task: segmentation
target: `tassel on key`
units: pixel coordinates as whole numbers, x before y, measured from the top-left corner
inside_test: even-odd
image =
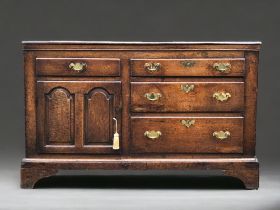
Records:
[[[115,129],[116,129],[114,134],[113,141],[113,148],[114,150],[118,150],[119,148],[119,135],[117,131],[117,119],[115,118],[112,119],[115,120],[116,126],[115,124]]]

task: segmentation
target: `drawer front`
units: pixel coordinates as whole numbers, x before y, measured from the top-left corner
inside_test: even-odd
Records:
[[[243,118],[241,117],[176,117],[140,117],[132,117],[131,122],[131,152],[134,153],[243,153]]]
[[[112,58],[36,58],[36,71],[38,76],[120,76],[120,60]]]
[[[219,111],[224,112],[239,112],[243,110],[244,106],[244,82],[132,82],[131,87],[131,111],[136,112],[211,112],[215,112]]]
[[[222,76],[220,77],[229,76],[244,76],[244,66],[245,58],[231,58],[229,59],[132,59],[131,62],[132,76]]]

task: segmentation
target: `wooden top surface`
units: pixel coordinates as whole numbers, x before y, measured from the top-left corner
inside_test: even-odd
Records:
[[[123,41],[55,41],[49,40],[51,41],[22,41],[23,44],[134,44],[159,44],[216,44],[238,44],[236,45],[243,44],[250,44],[248,45],[254,44],[252,45],[256,44],[258,45],[262,43],[259,41],[224,41],[220,42],[216,41],[208,41],[194,42],[180,41],[160,42],[150,42],[134,41],[136,42],[130,41],[129,42]]]
[[[95,50],[99,49],[110,50],[156,50],[166,49],[187,50],[189,49],[192,50],[259,50],[260,48],[261,42],[257,41],[236,41],[238,42],[230,41],[217,42],[213,41],[193,42],[176,41],[172,42],[127,42],[105,41],[22,41],[23,49],[26,50]]]

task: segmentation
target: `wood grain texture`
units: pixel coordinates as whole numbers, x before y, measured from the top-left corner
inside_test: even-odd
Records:
[[[122,88],[121,93],[122,91],[122,106],[120,112],[122,112],[122,123],[121,121],[122,129],[121,150],[121,154],[125,156],[129,154],[129,138],[130,122],[130,118],[129,120],[130,114],[130,74],[129,63],[128,59],[124,59],[123,58],[121,67],[122,73]]]
[[[82,82],[70,81],[38,81],[37,84],[37,112],[38,118],[37,123],[38,125],[37,130],[38,136],[37,142],[41,153],[116,153],[120,152],[112,150],[113,122],[112,118],[115,117],[120,121],[118,131],[121,135],[121,116],[119,111],[121,106],[121,81],[86,81]],[[75,130],[75,138],[71,144],[65,144],[64,139],[68,139],[74,135],[70,132]],[[57,92],[56,101],[50,103],[49,95]],[[51,136],[52,141],[49,140]]]
[[[224,59],[229,58],[227,59],[238,58],[244,58],[244,51],[240,50],[217,50],[213,51],[209,50],[189,50],[179,51],[175,49],[173,50],[135,50],[101,50],[103,49],[95,50],[77,50],[68,50],[58,51],[54,50],[24,51],[26,53],[32,52],[36,54],[36,57],[41,58],[77,58],[81,59],[94,58],[104,59],[113,58],[120,59],[121,65],[120,63],[122,69],[122,62],[127,59],[145,59],[149,58],[158,59],[180,59],[209,58],[216,59],[220,58]],[[120,72],[122,75],[123,71]]]
[[[88,50],[94,50],[98,49],[109,50],[157,50],[161,49],[168,50],[221,50],[244,50],[259,51],[261,42],[149,42],[107,42],[73,41],[67,41],[69,42],[61,41],[45,41],[47,42],[39,41],[24,41],[23,44],[23,49],[26,50]]]
[[[111,142],[113,134],[112,119],[114,117],[113,108],[113,99],[111,95],[105,90],[101,88],[97,88],[92,90],[86,95],[85,100],[85,109],[84,113],[85,123],[85,144],[88,145],[96,143],[107,143]]]
[[[59,171],[56,169],[46,167],[42,167],[40,168],[34,167],[26,168],[22,167],[21,170],[21,188],[29,189],[34,187],[37,181],[43,178],[45,178],[56,174]]]
[[[50,92],[45,95],[45,110],[41,110],[45,113],[45,136],[47,145],[54,145],[58,144],[62,145],[66,144],[70,145],[74,143],[74,96],[69,93],[66,89],[59,87],[57,88],[53,88]]]
[[[77,77],[86,76],[120,76],[120,60],[113,58],[36,58],[36,72],[38,76],[79,76]],[[72,63],[83,63],[86,65],[83,71],[79,72],[80,71],[71,70],[69,66]]]
[[[215,59],[211,58],[212,59],[133,59],[130,61],[131,65],[131,72],[132,76],[146,76],[150,77],[157,76],[216,76],[222,77],[235,76],[244,76],[244,58],[219,59]],[[227,63],[231,65],[229,72],[225,73],[219,72],[212,66],[216,63]],[[146,69],[145,66],[146,63],[160,63],[159,71],[151,72]]]
[[[245,54],[246,62],[246,74],[245,95],[245,110],[246,110],[244,114],[245,116],[245,123],[244,128],[246,131],[244,137],[245,137],[244,148],[244,153],[250,155],[255,155],[256,139],[256,123],[257,101],[257,97],[258,85],[257,81],[258,75],[258,69],[259,57],[258,59],[259,54],[255,52],[249,52]]]
[[[61,169],[102,169],[121,170],[132,169],[136,170],[207,169],[222,170],[225,174],[241,179],[247,189],[257,189],[259,180],[259,165],[255,157],[256,133],[256,113],[257,77],[259,42],[212,42],[152,43],[64,42],[23,42],[24,57],[26,132],[26,158],[22,163],[21,180],[23,188],[32,188],[38,179],[54,174]],[[118,118],[118,132],[120,136],[120,150],[112,150],[112,137],[114,130],[113,117]],[[213,62],[229,62],[232,70],[226,74],[213,71]],[[160,62],[162,69],[154,74],[147,73],[143,66],[147,62]],[[231,134],[227,141],[217,141],[213,135],[215,130],[229,130]],[[149,140],[142,134],[147,130],[161,130],[162,136],[156,141]],[[87,62],[86,69],[82,72],[69,71],[70,62]],[[213,92],[230,92],[231,96],[227,101],[218,101],[213,98]],[[162,95],[158,101],[149,101],[143,95],[148,92],[158,92]],[[181,119],[195,119],[195,125],[187,128],[180,124]],[[194,85],[194,89],[188,92],[182,89],[181,85]],[[181,65],[185,61],[192,63]]]
[[[222,153],[242,153],[243,149],[243,117],[237,117],[232,118],[222,117],[196,117],[195,115],[191,117],[178,116],[174,117],[170,116],[162,117],[139,117],[132,116],[131,121],[131,151],[134,153]],[[231,136],[224,140],[219,140],[212,135],[216,131],[229,131]],[[150,139],[144,135],[145,132],[150,130],[161,131],[161,136],[157,139]],[[180,122],[183,120],[194,120],[194,123],[189,127],[187,127]]]
[[[224,173],[225,175],[235,177],[241,180],[244,184],[246,189],[250,189],[250,190],[259,188],[259,164],[257,163],[250,163],[248,164],[242,165],[237,167],[233,167],[229,169],[224,170]]]
[[[246,189],[258,189],[259,185],[259,164],[256,158],[216,158],[182,159],[176,159],[162,158],[158,159],[148,158],[112,158],[106,159],[98,158],[96,159],[80,159],[75,160],[67,159],[24,159],[22,162],[22,188],[32,188],[38,180],[47,176],[54,175],[58,169],[67,170],[90,170],[99,169],[107,170],[105,169],[114,170],[184,170],[188,169],[207,170],[220,170],[224,171],[225,175],[236,177],[242,181]]]
[[[131,82],[131,111],[134,112],[220,112],[218,111],[227,112],[239,112],[243,110],[244,106],[244,82],[211,82],[210,80],[207,82],[197,82],[194,80],[190,82]],[[231,97],[225,101],[217,101],[212,95],[217,92],[231,93]],[[155,101],[148,100],[145,96],[146,93],[154,93],[161,94],[161,97]],[[194,89],[188,93],[181,89],[181,85],[194,85]]]
[[[36,108],[37,110],[36,103],[36,95],[35,93],[36,87],[35,68],[35,59],[34,53],[30,52],[24,54],[24,85],[25,107],[25,153],[27,157],[29,157],[37,154],[36,147],[36,142],[37,136],[36,129],[37,125],[36,120]]]

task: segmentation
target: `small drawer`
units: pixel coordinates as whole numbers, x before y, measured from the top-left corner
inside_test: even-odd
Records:
[[[110,58],[36,58],[36,71],[38,76],[120,76],[120,59]]]
[[[135,116],[131,118],[131,152],[134,153],[243,153],[243,117],[182,117],[143,117]]]
[[[220,112],[239,112],[244,110],[244,82],[199,82],[193,81],[191,82],[131,82],[131,111],[134,112]]]
[[[147,76],[151,77],[156,76],[217,76],[223,77],[226,76],[244,76],[245,58],[236,58],[214,59],[208,58],[206,59],[131,59],[131,66],[132,76]]]

